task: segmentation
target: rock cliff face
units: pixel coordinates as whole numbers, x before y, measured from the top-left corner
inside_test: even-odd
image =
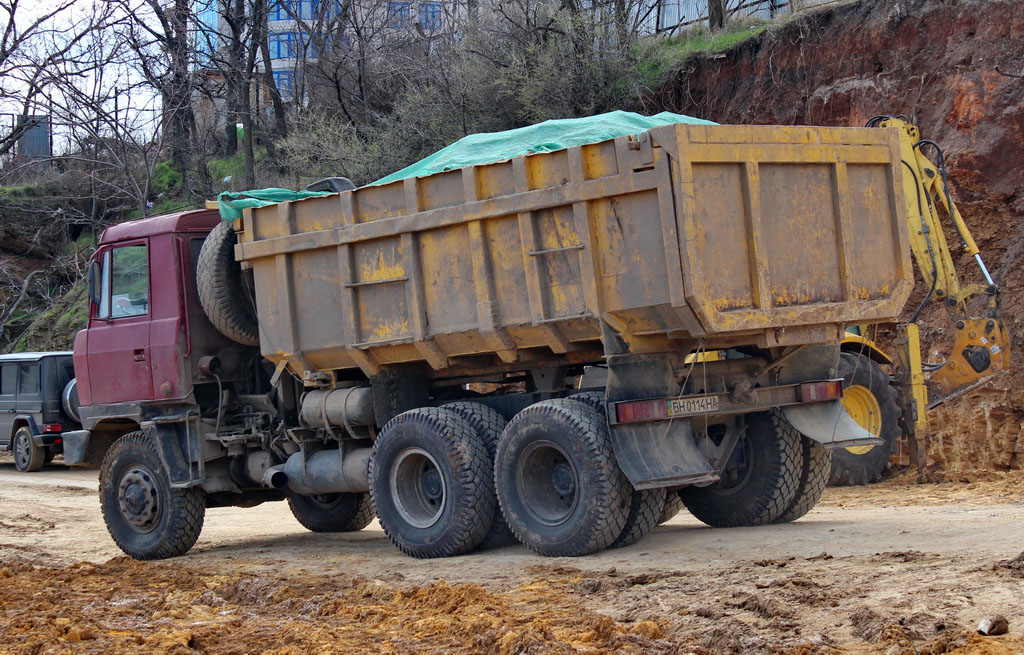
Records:
[[[932,464],[950,471],[989,468],[1024,468],[1024,372],[1021,368],[1024,321],[1022,254],[1024,250],[1024,13],[1020,2],[993,0],[864,0],[816,10],[768,31],[726,53],[689,59],[666,85],[653,94],[649,107],[694,115],[724,123],[858,126],[875,114],[905,114],[944,149],[955,196],[989,266],[1004,292],[1003,313],[1015,347],[1013,370],[982,389],[935,409],[930,415]],[[945,309],[935,305],[922,316],[923,336],[928,347],[925,358],[937,362],[949,345]],[[959,257],[960,270],[967,281],[981,280],[970,259]],[[921,284],[908,309],[924,297]]]

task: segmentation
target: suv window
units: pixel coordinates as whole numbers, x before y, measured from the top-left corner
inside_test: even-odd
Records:
[[[14,395],[16,391],[18,368],[17,364],[5,364],[0,367],[0,395]]]
[[[71,380],[75,378],[73,364],[66,364],[61,367],[62,374],[59,382],[61,389]]]
[[[19,395],[38,395],[40,392],[40,368],[38,364],[21,364],[19,368],[20,370],[19,379]]]
[[[119,318],[144,315],[148,313],[148,293],[149,295],[147,249],[145,245],[131,245],[114,249],[104,254],[101,287],[101,300],[98,314],[99,318]]]

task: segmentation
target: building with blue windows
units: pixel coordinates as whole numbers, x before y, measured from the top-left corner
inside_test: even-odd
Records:
[[[195,0],[194,11],[195,20],[197,24],[194,30],[195,38],[196,66],[201,69],[208,68],[210,60],[216,53],[221,44],[218,36],[220,23],[219,0]]]
[[[268,19],[268,49],[273,68],[272,74],[275,83],[283,98],[296,101],[298,95],[304,95],[300,75],[304,67],[317,61],[322,47],[331,48],[331,34],[336,32],[343,13],[345,0],[270,0],[270,11]]]
[[[427,36],[438,33],[450,24],[452,16],[463,3],[434,0],[269,0],[267,47],[272,69],[272,77],[283,98],[290,101],[299,101],[309,95],[300,73],[319,60],[324,52],[348,47],[352,24],[346,21],[359,21],[366,33],[372,33],[375,38],[389,38],[414,32]],[[225,3],[234,0],[194,0],[196,65],[199,70],[213,71],[212,60],[224,46],[228,27],[222,16]],[[262,68],[262,58],[257,57],[257,66]]]

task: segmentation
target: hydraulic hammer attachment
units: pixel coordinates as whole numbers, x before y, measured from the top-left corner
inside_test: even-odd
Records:
[[[1006,370],[1010,364],[1009,336],[998,314],[994,318],[966,319],[957,321],[955,341],[952,352],[944,364],[933,371],[927,380],[931,397],[927,405],[929,409],[980,386]]]

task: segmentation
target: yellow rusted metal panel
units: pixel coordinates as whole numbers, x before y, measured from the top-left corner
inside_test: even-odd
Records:
[[[630,137],[245,211],[235,255],[254,269],[263,354],[274,362],[287,361],[294,371],[359,368],[369,375],[388,364],[423,361],[442,376],[446,371],[526,368],[545,361],[582,363],[602,358],[601,318],[638,353],[688,349],[699,338],[708,350],[746,344],[769,346],[840,340],[843,325],[895,319],[912,285],[902,192],[899,145],[895,130],[796,127],[672,125]]]

